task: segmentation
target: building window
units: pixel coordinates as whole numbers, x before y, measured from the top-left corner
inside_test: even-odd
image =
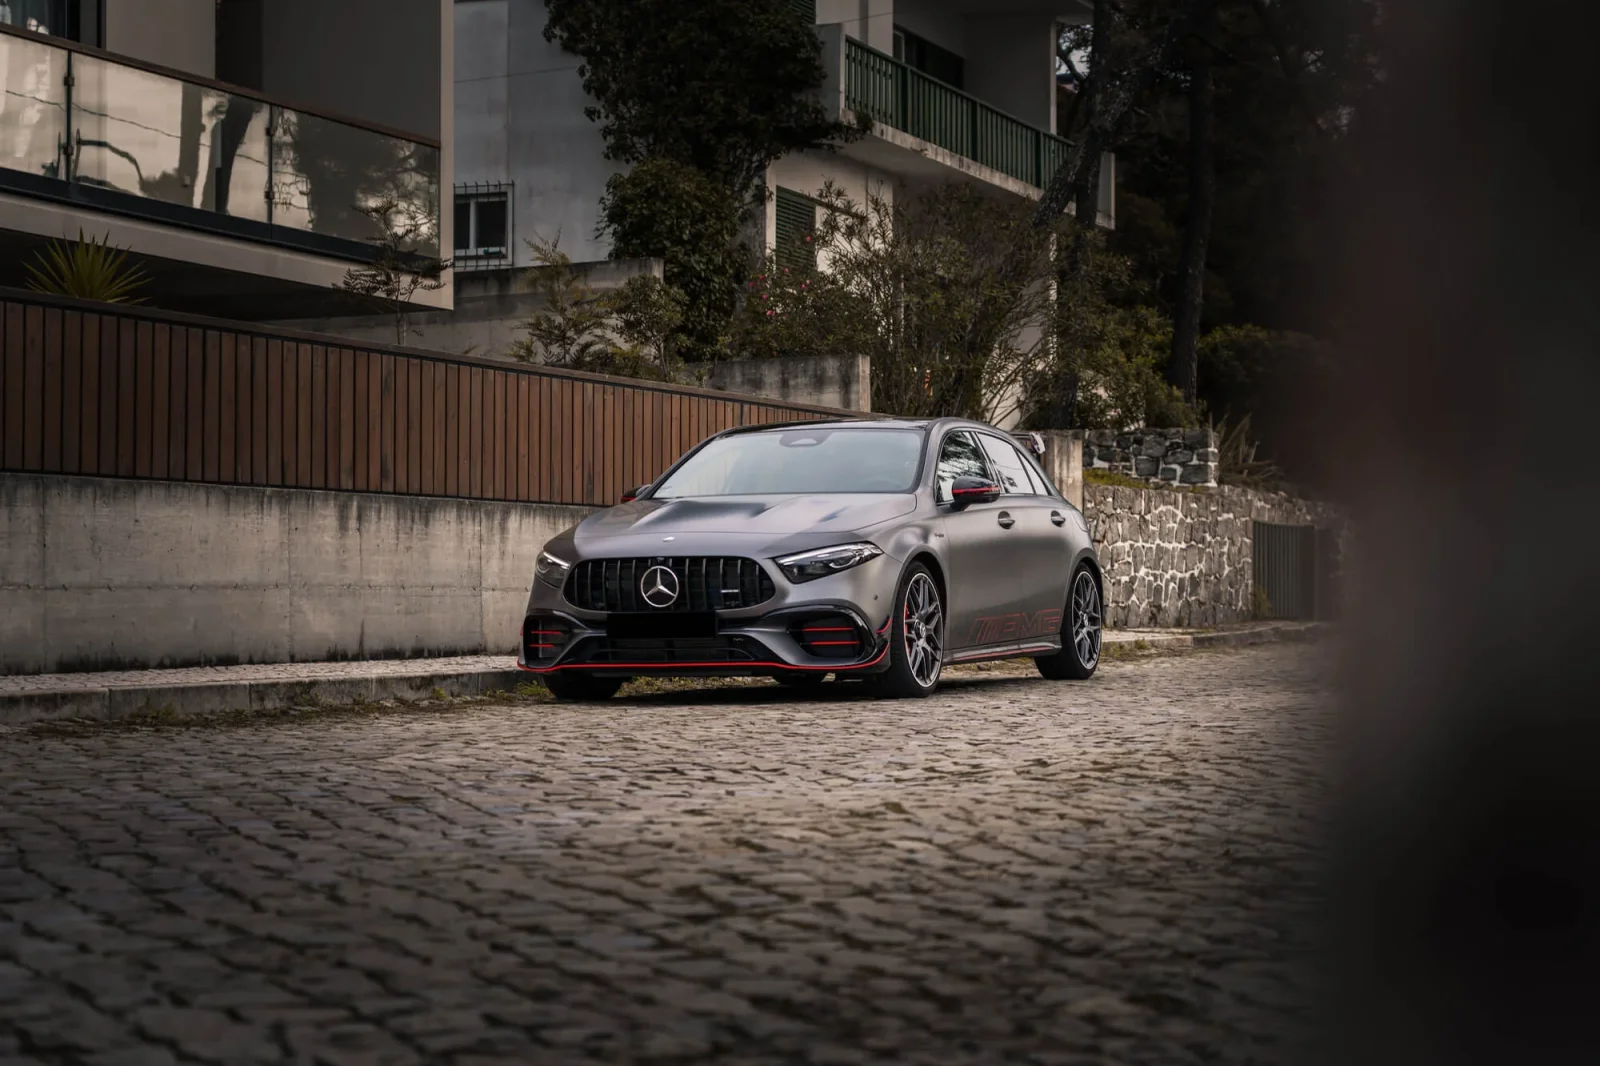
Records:
[[[463,271],[509,265],[512,259],[511,184],[466,184],[456,186],[454,225],[456,270]]]
[[[99,11],[102,5],[95,0],[0,0],[0,24],[89,44],[98,44]],[[90,32],[88,38],[83,34],[86,29]]]
[[[816,6],[816,0],[790,0],[791,6],[811,24],[815,24],[817,15]]]
[[[941,47],[897,25],[894,32],[895,58],[920,72],[958,89],[964,89],[964,59],[956,53]]]
[[[814,271],[817,264],[815,238],[817,203],[809,197],[780,186],[776,191],[775,255],[779,264],[792,270]]]

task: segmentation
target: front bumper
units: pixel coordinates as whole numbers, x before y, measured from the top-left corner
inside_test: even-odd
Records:
[[[810,673],[871,674],[888,668],[889,619],[871,622],[857,609],[843,604],[783,608],[754,619],[730,619],[714,615],[689,618],[662,614],[583,617],[572,611],[534,609],[525,617],[518,668],[538,675],[573,670],[605,676],[712,677],[775,676]]]
[[[636,596],[604,596],[608,610],[599,610],[592,595],[568,599],[578,586],[576,571],[559,586],[536,577],[526,610],[519,659],[519,668],[539,675],[571,670],[616,676],[778,676],[812,673],[869,674],[887,669],[890,613],[902,566],[899,561],[883,556],[844,571],[800,584],[790,582],[765,559],[757,563],[765,573],[761,591],[768,598],[746,607],[724,609],[702,595],[688,596],[682,603],[702,610],[652,610]],[[619,591],[621,580],[635,581],[643,574],[634,568],[610,576],[612,593]],[[573,563],[610,564],[614,558],[634,558],[620,550]],[[686,588],[701,574],[685,569]]]

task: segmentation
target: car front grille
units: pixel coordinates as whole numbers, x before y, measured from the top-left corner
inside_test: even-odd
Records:
[[[755,560],[731,557],[668,557],[591,560],[576,564],[564,590],[567,600],[579,609],[609,612],[693,612],[740,609],[757,606],[775,596],[775,585],[765,570]],[[646,601],[640,583],[655,566],[667,567],[678,580],[678,597],[671,603],[661,607]]]

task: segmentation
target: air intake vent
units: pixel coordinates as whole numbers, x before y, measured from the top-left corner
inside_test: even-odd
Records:
[[[775,586],[765,570],[755,560],[727,557],[677,557],[594,560],[577,563],[564,591],[569,602],[583,610],[613,612],[697,612],[740,609],[757,606],[775,596]],[[657,566],[670,571],[672,581],[646,581]]]
[[[556,659],[567,646],[571,638],[571,626],[566,620],[555,616],[530,615],[526,617],[523,629],[524,661],[528,663]]]
[[[821,615],[809,617],[795,624],[791,632],[797,641],[808,654],[821,658],[847,660],[859,657],[864,649],[862,632],[850,617],[843,615]]]

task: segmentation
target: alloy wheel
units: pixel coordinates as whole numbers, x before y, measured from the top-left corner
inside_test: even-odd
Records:
[[[907,665],[915,681],[925,688],[933,688],[942,673],[943,658],[943,611],[937,587],[926,572],[918,572],[913,575],[905,593],[904,635]]]
[[[1078,660],[1085,670],[1092,670],[1097,664],[1101,653],[1102,635],[1102,619],[1100,594],[1096,583],[1089,570],[1080,570],[1075,580],[1072,595],[1072,639]]]

